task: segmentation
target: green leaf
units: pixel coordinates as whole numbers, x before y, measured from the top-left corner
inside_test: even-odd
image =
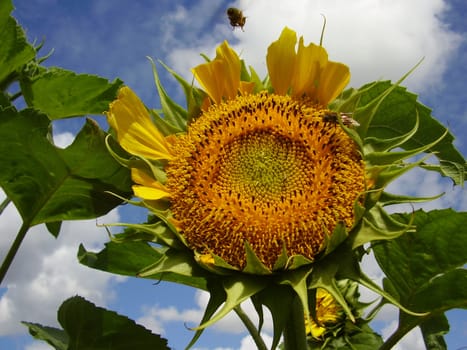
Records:
[[[131,183],[129,171],[118,164],[108,153],[104,143],[104,134],[95,123],[89,119],[72,144],[67,149],[59,149],[49,142],[49,119],[44,115],[29,109],[18,112],[13,108],[0,111],[0,184],[8,196],[14,203],[24,221],[30,226],[42,223],[50,223],[64,220],[85,219],[101,216],[120,204],[121,200],[109,193],[109,191],[124,197],[131,195]]]
[[[449,209],[426,212],[421,210],[414,213],[414,219],[413,223],[417,228],[416,232],[407,233],[391,241],[377,242],[372,245],[377,261],[400,297],[400,302],[412,310],[429,312],[424,317],[417,317],[401,313],[398,330],[389,338],[387,348],[398,341],[409,330],[432,317],[438,317],[448,310],[454,308],[467,308],[467,272],[463,267],[467,262],[467,236],[466,232],[467,222],[467,213],[459,213]],[[409,222],[412,216],[408,214],[398,214],[393,216],[399,221]]]
[[[12,5],[10,1],[2,0],[0,6],[0,74],[0,90],[4,90],[14,80],[13,73],[18,71],[23,66],[34,58],[36,54],[35,49],[27,42],[22,28],[19,26],[14,18],[8,16],[12,9]]]
[[[56,328],[45,326],[38,324],[26,322],[21,322],[29,328],[29,333],[36,339],[44,341],[49,344],[57,350],[67,350],[69,341],[68,336],[64,330]]]
[[[90,114],[101,114],[109,109],[109,104],[116,98],[118,90],[123,83],[118,79],[111,83],[106,79],[96,76],[85,74],[80,74],[59,68],[51,68],[33,77],[24,78],[20,82],[26,103],[31,107],[41,111],[46,114],[51,120],[83,115]]]
[[[446,128],[431,116],[431,110],[417,101],[417,96],[407,91],[402,87],[395,87],[383,100],[374,114],[365,136],[365,143],[375,139],[395,139],[404,135],[410,134],[418,118],[418,131],[399,147],[407,150],[412,150],[432,144],[446,132]],[[434,153],[440,162],[440,170],[443,175],[451,177],[456,184],[463,184],[467,167],[464,157],[455,147],[453,143],[454,137],[450,132],[439,142],[430,147],[427,152]],[[365,106],[378,96],[384,93],[393,87],[390,82],[380,82],[365,86],[360,89],[366,91],[360,95],[359,106]],[[450,163],[449,169],[444,169],[446,161]],[[358,118],[354,116],[360,122]]]
[[[141,272],[150,268],[155,269],[155,262],[163,263],[159,270],[148,271],[151,273],[143,277],[158,280],[163,280],[183,284],[205,290],[207,287],[206,272],[202,269],[198,267],[194,261],[190,264],[188,260],[180,260],[180,256],[175,256],[173,261],[168,261],[162,250],[158,250],[152,247],[147,242],[125,242],[121,243],[111,242],[107,243],[104,249],[98,253],[88,252],[82,245],[79,249],[78,256],[80,263],[92,268],[117,274],[132,276],[141,276]],[[170,264],[175,265],[174,270],[170,271]],[[177,267],[176,263],[182,263],[182,265]],[[172,252],[168,255],[173,258]]]
[[[148,349],[169,349],[166,339],[154,334],[145,328],[126,317],[100,307],[97,307],[92,303],[79,296],[75,296],[63,302],[58,312],[58,320],[68,335],[69,341],[68,350],[105,350],[109,349],[116,350],[136,349],[141,350]]]

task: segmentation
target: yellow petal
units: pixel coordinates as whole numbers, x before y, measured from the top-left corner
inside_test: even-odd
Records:
[[[131,172],[132,180],[137,184],[132,186],[133,191],[136,196],[143,199],[148,200],[158,200],[164,198],[170,197],[170,194],[167,190],[165,186],[150,176],[142,170],[137,168],[131,168]]]
[[[295,68],[292,81],[292,95],[297,96],[301,96],[305,94],[312,97],[316,93],[316,89],[319,85],[321,68],[326,65],[328,58],[326,51],[323,47],[310,43],[306,48],[303,44],[303,37],[300,37]]]
[[[318,93],[317,97],[319,102],[324,106],[325,106],[335,99],[343,90],[350,80],[350,71],[348,67],[342,63],[334,62],[329,61],[322,71],[321,73],[321,77],[318,88]]]
[[[276,94],[285,95],[290,88],[295,66],[296,56],[295,47],[297,40],[295,32],[285,26],[278,40],[272,43],[268,48],[266,59],[270,80]]]
[[[253,92],[255,85],[255,83],[253,82],[240,81],[239,92],[243,95],[251,94]]]
[[[195,78],[199,83],[203,89],[214,102],[218,103],[222,102],[223,78],[222,74],[223,68],[222,63],[218,60],[214,60],[204,64],[199,65],[192,69]]]
[[[234,99],[237,95],[239,87],[240,81],[241,63],[239,58],[236,52],[228,45],[227,41],[224,41],[216,50],[216,59],[223,62],[224,75],[223,80],[224,84],[223,89],[223,97],[230,99]]]
[[[192,71],[196,79],[204,90],[215,103],[221,103],[223,99],[234,99],[237,95],[239,89],[240,83],[241,62],[236,52],[225,41],[216,49],[216,58],[210,62],[198,66],[192,69]]]
[[[116,132],[119,144],[129,153],[151,159],[166,159],[168,160],[173,158],[170,152],[166,141],[162,133],[155,127],[145,106],[137,96],[130,88],[125,86],[120,89],[116,100],[111,103],[109,110],[106,114],[109,124]]]

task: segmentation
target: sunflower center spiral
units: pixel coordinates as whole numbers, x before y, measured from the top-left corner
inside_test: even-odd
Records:
[[[303,180],[302,176],[306,173],[306,159],[304,150],[289,139],[279,135],[274,135],[263,130],[250,135],[246,135],[232,141],[220,153],[220,158],[225,160],[219,170],[218,181],[219,190],[223,192],[232,191],[250,196],[250,199],[258,198],[270,202],[277,201],[291,192],[294,188],[298,189]]]
[[[344,222],[349,229],[353,223],[353,203],[364,188],[364,165],[354,143],[337,124],[323,121],[324,109],[288,97],[262,93],[257,95],[240,96],[235,99],[212,107],[191,124],[187,134],[178,138],[173,151],[178,155],[167,167],[167,186],[172,194],[171,209],[178,226],[191,248],[201,253],[214,253],[230,264],[241,269],[246,266],[245,245],[246,241],[263,264],[271,269],[285,248],[289,256],[300,254],[311,260],[322,250],[326,235],[331,234],[338,222]]]

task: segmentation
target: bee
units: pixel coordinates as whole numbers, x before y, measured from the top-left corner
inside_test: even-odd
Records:
[[[240,27],[243,32],[243,28],[246,22],[246,17],[243,16],[243,12],[240,10],[236,8],[231,7],[227,9],[227,15],[229,19],[231,25],[234,30],[235,28],[236,27]]]
[[[326,112],[322,117],[322,121],[327,122],[338,123],[339,117],[343,125],[347,126],[348,127],[358,127],[360,124],[350,116],[352,114],[350,113],[344,113],[330,112]]]

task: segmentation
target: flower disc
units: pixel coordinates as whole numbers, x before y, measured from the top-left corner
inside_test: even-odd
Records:
[[[303,101],[295,100],[288,96],[272,95],[264,92],[260,94],[242,96],[213,106],[190,125],[187,134],[179,136],[172,149],[175,159],[170,161],[167,170],[167,187],[171,195],[171,208],[176,224],[191,248],[202,254],[214,253],[233,266],[242,269],[246,266],[245,241],[249,244],[262,263],[271,269],[285,246],[288,256],[299,254],[311,260],[323,249],[326,234],[331,234],[338,223],[343,221],[349,229],[353,224],[353,203],[364,188],[364,165],[354,143],[337,123],[323,120],[323,115],[328,111]]]

